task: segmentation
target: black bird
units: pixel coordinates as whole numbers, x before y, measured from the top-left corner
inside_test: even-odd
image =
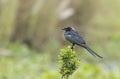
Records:
[[[81,46],[82,47],[89,51],[89,54],[90,52],[93,56],[101,58],[103,57],[101,56],[96,53],[90,48],[89,48],[84,40],[79,34],[77,31],[70,27],[66,27],[66,28],[61,29],[64,30],[65,30],[64,35],[67,40],[72,43],[72,45],[71,49],[73,49],[75,45]]]

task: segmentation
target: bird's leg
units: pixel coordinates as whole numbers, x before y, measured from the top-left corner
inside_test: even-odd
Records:
[[[71,47],[72,51],[73,49],[75,44],[73,43]]]

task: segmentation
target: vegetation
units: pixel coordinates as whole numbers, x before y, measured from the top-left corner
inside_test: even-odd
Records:
[[[80,61],[78,59],[76,55],[75,51],[72,51],[70,46],[66,47],[68,48],[62,49],[61,50],[61,51],[59,55],[59,60],[61,67],[60,66],[61,79],[68,79],[69,76],[73,74],[73,72],[74,72],[78,69]]]
[[[58,65],[57,61],[54,61],[53,63],[53,59],[51,59],[50,55],[49,55],[46,53],[41,54],[41,53],[30,49],[25,45],[15,44],[10,45],[6,46],[7,50],[6,52],[12,52],[9,55],[0,57],[0,79],[33,79],[59,79],[61,75],[59,73],[59,69],[60,65]],[[74,72],[72,76],[69,77],[69,79],[89,79],[119,79],[120,77],[120,65],[117,63],[113,63],[113,65],[109,64],[104,64],[99,62],[99,64],[94,64],[86,61],[80,60],[80,65],[78,69]],[[76,53],[77,55],[79,54],[77,53]],[[95,60],[97,59],[95,58],[94,58]]]

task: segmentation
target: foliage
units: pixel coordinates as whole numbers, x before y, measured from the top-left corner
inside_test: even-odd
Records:
[[[61,51],[59,55],[59,60],[61,67],[60,68],[60,72],[62,76],[62,79],[64,78],[66,79],[70,76],[68,75],[72,75],[75,70],[78,69],[79,65],[79,60],[77,59],[75,51],[72,51],[69,45],[67,48],[63,49],[61,49]]]
[[[30,50],[27,46],[23,45],[15,44],[11,45],[11,44],[5,48],[6,50],[11,51],[11,56],[7,57],[3,56],[0,57],[0,79],[59,79],[60,75],[59,76],[58,68],[57,61],[55,62],[51,60],[51,56],[53,55],[46,53],[42,54],[37,52],[37,51]],[[80,63],[83,63],[78,67],[81,69],[77,69],[72,75],[69,79],[102,79],[120,79],[120,65],[112,62],[106,64],[98,62],[100,63],[98,64],[93,64],[89,62],[83,61],[81,59]],[[0,48],[0,52],[1,54],[1,50]]]

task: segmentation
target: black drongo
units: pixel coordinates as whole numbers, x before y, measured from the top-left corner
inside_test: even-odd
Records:
[[[77,31],[70,27],[66,27],[66,28],[61,29],[64,30],[65,30],[64,35],[67,40],[72,43],[72,45],[71,49],[73,49],[74,45],[77,45],[82,47],[89,51],[92,55],[96,57],[96,56],[100,58],[103,58],[101,56],[96,53],[90,48],[89,48],[84,40],[79,34]]]

